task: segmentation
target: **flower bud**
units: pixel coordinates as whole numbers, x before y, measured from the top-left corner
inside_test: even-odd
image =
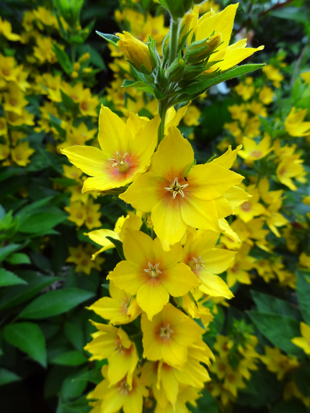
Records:
[[[85,53],[80,57],[79,61],[82,65],[83,64],[90,58],[90,54],[87,52]]]
[[[75,70],[73,71],[79,71],[80,67],[80,63],[79,62],[75,62],[77,63],[74,63],[73,69]]]
[[[189,63],[197,63],[202,61],[206,59],[216,48],[221,42],[222,37],[221,33],[217,33],[207,39],[196,41],[190,44],[187,48],[184,55],[188,60]]]
[[[121,38],[117,43],[117,45],[122,52],[129,61],[134,65],[137,70],[142,71],[142,64],[150,73],[153,69],[153,67],[148,46],[139,40],[134,37],[128,32],[124,31],[125,32],[116,34]]]
[[[169,81],[174,82],[178,82],[182,77],[185,69],[186,63],[186,61],[178,57],[173,61],[173,63],[168,67],[167,72],[167,74]]]

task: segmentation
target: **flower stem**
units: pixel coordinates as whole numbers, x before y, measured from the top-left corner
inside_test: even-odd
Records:
[[[159,113],[161,120],[161,122],[158,131],[158,146],[163,139],[164,137],[165,122],[167,109],[167,107],[166,102],[163,100],[161,101],[159,101]]]
[[[179,31],[180,19],[174,20],[171,16],[170,38],[169,57],[168,63],[170,66],[177,56],[178,43],[179,35]]]

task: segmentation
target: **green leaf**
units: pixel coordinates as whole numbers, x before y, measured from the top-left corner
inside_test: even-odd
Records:
[[[306,324],[310,325],[310,271],[298,270],[296,271],[297,283],[297,297],[301,313]]]
[[[123,82],[122,87],[126,88],[131,87],[133,87],[144,92],[151,94],[154,96],[155,96],[154,88],[150,85],[146,83],[141,81],[137,81],[126,79]]]
[[[0,368],[0,386],[6,384],[17,381],[21,380],[21,377],[16,374],[15,373],[3,368]]]
[[[294,379],[298,387],[298,388],[305,397],[310,397],[310,366],[309,364],[304,365],[306,366],[299,365],[301,366],[296,370],[294,377]]]
[[[121,241],[113,238],[111,237],[106,237],[111,243],[115,245],[116,248],[120,258],[122,259],[120,260],[125,260],[125,258],[123,250],[123,245]]]
[[[257,291],[251,290],[251,295],[256,305],[259,312],[265,312],[278,314],[291,317],[300,320],[301,317],[300,312],[289,303],[276,297],[261,293]]]
[[[77,350],[73,350],[61,354],[51,359],[51,363],[60,365],[71,366],[78,366],[87,362],[87,358]]]
[[[57,207],[52,205],[40,208],[34,211],[30,214],[25,216],[20,225],[19,231],[25,233],[42,233],[48,231],[56,226],[66,220],[68,215]]]
[[[66,52],[59,47],[56,43],[53,43],[53,50],[55,54],[58,61],[65,72],[69,75],[72,73],[73,69],[72,64]]]
[[[28,300],[38,293],[44,288],[53,283],[60,280],[60,277],[46,276],[41,276],[31,272],[27,272],[26,274],[19,274],[29,285],[20,285],[12,287],[7,291],[0,295],[0,311],[4,310],[9,309],[22,303]]]
[[[179,93],[194,94],[201,93],[212,86],[239,76],[252,72],[261,68],[265,65],[263,64],[250,64],[246,65],[238,66],[228,70],[221,74],[211,78],[210,77],[204,80],[204,76],[200,76],[193,84],[186,88],[182,89]]]
[[[76,377],[73,381],[84,381],[88,382],[89,381],[95,384],[99,384],[102,380],[101,368],[95,367],[97,368],[95,368],[84,373]]]
[[[68,95],[61,90],[60,89],[62,100],[62,102],[66,110],[73,113],[73,114],[77,113],[77,112],[79,105],[78,103],[73,101]]]
[[[83,351],[84,343],[84,338],[82,326],[77,323],[77,321],[69,321],[65,323],[64,327],[64,331],[67,338],[76,349],[80,351]]]
[[[302,350],[293,344],[291,341],[292,338],[300,336],[300,330],[299,323],[294,319],[290,317],[271,313],[254,311],[249,311],[248,314],[253,322],[257,328],[271,343],[287,353],[294,356],[299,356],[303,354]]]
[[[11,255],[6,261],[10,263],[11,264],[15,265],[24,264],[31,264],[31,262],[29,258],[26,254],[22,253],[15,253]]]
[[[42,332],[39,327],[35,324],[27,322],[20,323],[16,323],[5,326],[4,331],[4,336],[5,340],[22,351],[26,353],[33,359],[37,361],[44,367],[46,367],[46,356],[45,339]]]
[[[79,399],[72,402],[68,403],[62,405],[62,411],[65,413],[89,413],[89,408],[90,410],[89,403],[89,402],[85,395],[79,398]]]
[[[270,413],[307,413],[307,409],[303,403],[295,398],[292,399],[287,401],[283,401],[279,403],[273,408],[270,411]]]
[[[117,47],[117,42],[120,40],[119,37],[114,35],[102,33],[103,32],[96,31],[97,34],[104,39],[114,46]]]
[[[35,319],[41,319],[61,314],[70,310],[85,301],[93,297],[95,293],[75,288],[66,288],[68,289],[63,289],[49,292],[37,298],[32,302],[25,308],[21,312],[18,317],[20,318]]]
[[[0,287],[4,287],[13,285],[22,284],[27,284],[27,282],[19,277],[13,273],[4,269],[0,269]]]
[[[10,244],[4,247],[0,248],[0,262],[1,262],[14,251],[18,249],[21,246],[18,244]]]

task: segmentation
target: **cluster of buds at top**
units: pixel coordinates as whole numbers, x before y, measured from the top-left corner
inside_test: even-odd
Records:
[[[244,65],[236,70],[235,66],[243,60],[264,47],[254,48],[246,48],[246,41],[240,41],[229,47],[229,41],[233,27],[235,15],[238,5],[231,5],[216,15],[212,10],[200,18],[197,10],[190,11],[194,4],[199,4],[199,1],[187,0],[158,0],[171,13],[171,27],[169,32],[162,43],[162,57],[158,51],[155,40],[150,37],[146,44],[142,42],[125,31],[116,35],[97,33],[120,49],[131,65],[131,73],[133,80],[125,79],[123,87],[134,87],[151,94],[159,100],[164,101],[166,109],[178,103],[184,103],[188,102],[207,90],[211,86],[239,75],[247,73],[262,67],[264,65]],[[225,79],[221,76],[225,71]]]

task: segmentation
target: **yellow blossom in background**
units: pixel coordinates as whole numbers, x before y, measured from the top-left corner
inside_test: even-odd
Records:
[[[4,36],[9,40],[12,41],[18,41],[20,40],[20,36],[16,34],[12,33],[12,27],[10,22],[5,20],[2,20],[1,16],[0,18],[0,36],[1,34]]]
[[[91,256],[94,252],[94,247],[89,244],[85,247],[82,244],[77,247],[69,247],[69,257],[65,260],[68,262],[75,263],[75,272],[83,272],[90,276],[92,268],[99,270],[101,265],[105,260],[102,258],[98,258],[97,262],[91,261]]]
[[[310,355],[310,326],[303,322],[300,322],[300,328],[302,336],[303,337],[297,337],[292,339],[291,341],[297,346],[303,349],[306,354],[309,355]]]
[[[268,79],[272,81],[274,86],[277,88],[279,88],[283,79],[284,79],[284,76],[281,74],[279,69],[271,65],[265,65],[262,69]]]
[[[259,99],[266,105],[268,105],[273,101],[274,93],[272,89],[265,85],[264,85],[260,92],[259,93]]]
[[[301,72],[300,76],[304,81],[310,85],[310,71],[307,71],[302,73]]]
[[[273,149],[270,145],[270,138],[267,134],[258,144],[252,139],[250,139],[246,137],[244,137],[242,142],[244,149],[240,150],[238,154],[244,159],[248,162],[253,162],[255,161],[263,158],[270,153]]]
[[[11,156],[13,161],[18,165],[23,167],[30,163],[29,157],[35,152],[34,149],[30,148],[29,144],[28,142],[24,142],[19,144],[11,150]]]
[[[296,358],[291,356],[287,356],[281,353],[281,352],[277,347],[271,348],[269,346],[265,346],[265,355],[260,357],[261,361],[266,365],[268,370],[276,374],[279,381],[283,379],[286,373],[293,369],[295,369],[299,364]]]
[[[301,110],[303,109],[296,109],[294,106],[291,110],[284,123],[285,128],[289,135],[295,137],[307,136],[310,135],[310,121],[308,122],[304,122],[304,120],[307,114],[307,109]]]

